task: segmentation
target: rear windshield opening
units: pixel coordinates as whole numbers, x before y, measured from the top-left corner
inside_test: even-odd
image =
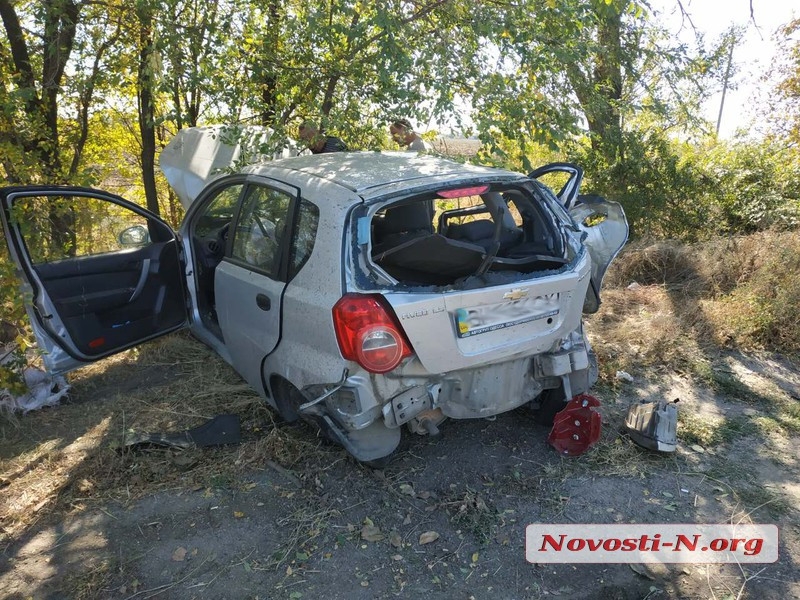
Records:
[[[371,221],[372,258],[374,263],[400,282],[411,285],[450,285],[463,278],[492,272],[511,271],[524,274],[557,269],[566,263],[563,244],[552,216],[526,188],[505,188],[485,185],[466,188],[440,190],[397,203],[376,212]]]

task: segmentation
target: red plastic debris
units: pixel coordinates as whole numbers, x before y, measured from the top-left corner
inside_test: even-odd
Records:
[[[562,454],[571,456],[580,455],[600,439],[602,419],[600,414],[594,409],[600,406],[599,399],[587,394],[580,394],[569,401],[564,409],[555,415],[554,424],[547,441]]]

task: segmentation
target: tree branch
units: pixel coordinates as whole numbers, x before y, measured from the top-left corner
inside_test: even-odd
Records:
[[[40,106],[40,100],[36,94],[36,83],[24,34],[14,7],[9,0],[0,0],[0,12],[11,48],[12,57],[19,80],[19,86],[28,89],[32,92],[26,101],[26,110],[38,110]]]

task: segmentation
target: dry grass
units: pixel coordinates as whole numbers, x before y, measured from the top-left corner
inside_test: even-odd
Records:
[[[717,239],[703,244],[683,245],[676,242],[637,243],[627,248],[613,264],[606,279],[601,311],[589,321],[590,331],[603,331],[594,344],[609,369],[659,366],[666,369],[698,373],[708,369],[708,361],[725,348],[756,349],[796,354],[800,351],[800,321],[796,316],[800,298],[800,283],[796,275],[800,270],[800,233],[758,234],[746,237]]]
[[[10,541],[44,515],[83,509],[91,503],[113,499],[126,502],[164,489],[233,486],[241,473],[270,464],[291,468],[312,447],[318,442],[304,430],[277,427],[273,413],[230,367],[212,356],[210,350],[187,336],[178,334],[83,369],[73,376],[70,400],[57,408],[0,421],[0,490],[0,544]],[[118,450],[125,432],[160,432],[185,430],[221,413],[239,414],[242,426],[243,442],[235,446],[183,451],[171,449]]]

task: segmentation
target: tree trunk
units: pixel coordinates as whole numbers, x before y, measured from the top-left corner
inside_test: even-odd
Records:
[[[92,71],[83,91],[80,95],[78,101],[78,110],[79,138],[75,146],[72,160],[68,174],[68,179],[72,179],[77,173],[80,166],[83,150],[88,139],[89,123],[89,112],[94,91],[94,88],[101,70],[101,61],[107,50],[117,42],[121,34],[121,29],[118,23],[115,33],[100,46],[93,62]]]
[[[29,121],[26,128],[29,132],[28,137],[20,140],[23,151],[32,153],[38,157],[42,178],[49,183],[62,183],[64,178],[61,168],[60,145],[58,122],[58,100],[66,64],[72,51],[80,9],[72,0],[65,0],[59,3],[46,3],[43,16],[42,65],[40,88],[37,88],[36,77],[25,36],[13,3],[8,0],[0,0],[0,12],[10,47],[15,77],[25,99],[25,112]]]
[[[600,152],[611,165],[622,158],[622,129],[619,105],[622,95],[622,80],[621,15],[627,1],[608,3],[601,4],[598,10],[598,45],[601,49],[596,60],[593,79],[594,86],[598,93],[594,102],[587,114],[593,149]]]
[[[23,149],[38,157],[41,170],[41,178],[47,183],[64,183],[64,175],[62,171],[58,122],[58,105],[60,90],[66,64],[69,59],[75,38],[80,9],[72,0],[65,0],[60,4],[50,3],[46,4],[43,17],[43,48],[40,90],[37,89],[29,48],[14,7],[8,0],[0,0],[0,12],[11,49],[13,63],[19,86],[25,90],[28,125],[30,136],[22,141]],[[72,209],[59,210],[53,205],[49,214],[50,240],[63,256],[74,256],[76,248],[75,217]],[[28,175],[27,180],[35,178]]]
[[[565,72],[577,97],[588,125],[592,149],[603,157],[606,163],[610,165],[617,163],[623,157],[621,117],[618,106],[622,96],[622,77],[621,16],[629,0],[613,0],[609,5],[603,0],[596,0],[593,4],[597,19],[597,44],[598,50],[591,65],[584,70],[575,62],[564,64]]]
[[[138,77],[137,87],[138,107],[138,116],[141,139],[141,168],[147,208],[156,215],[160,213],[159,208],[155,174],[155,163],[156,141],[154,91],[155,87],[153,27],[153,18],[152,7],[144,0],[140,0],[137,5],[137,15],[140,27]]]
[[[261,66],[261,79],[260,83],[262,108],[260,115],[260,125],[274,128],[278,109],[278,97],[277,92],[278,82],[276,66],[268,64]],[[280,4],[278,0],[269,0],[269,13],[268,30],[276,33],[269,42],[275,45],[268,53],[275,56],[279,54],[280,48],[278,43],[281,24]]]

